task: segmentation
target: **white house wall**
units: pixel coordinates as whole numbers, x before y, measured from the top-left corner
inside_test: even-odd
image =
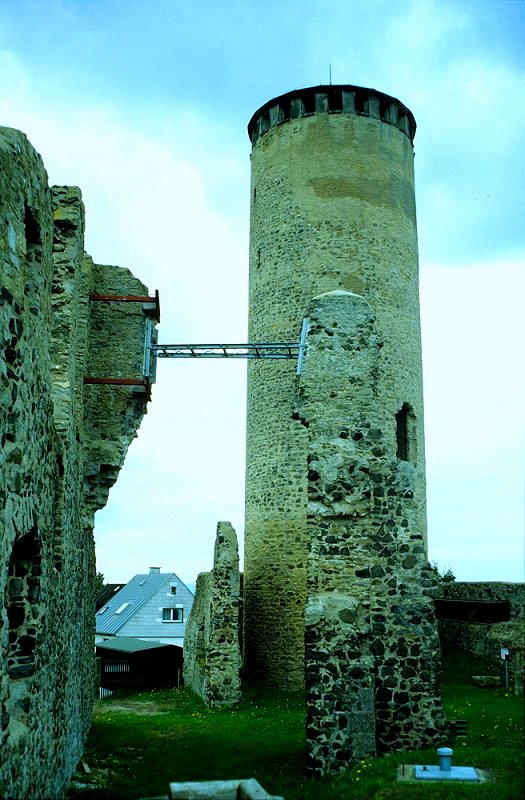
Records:
[[[193,593],[180,582],[177,582],[177,595],[171,595],[171,585],[175,581],[168,579],[165,585],[147,602],[142,605],[130,620],[123,625],[118,632],[118,636],[134,637],[146,640],[159,640],[166,643],[182,644],[186,626],[186,622],[190,612],[193,601]],[[183,622],[165,622],[162,618],[162,608],[183,608]]]

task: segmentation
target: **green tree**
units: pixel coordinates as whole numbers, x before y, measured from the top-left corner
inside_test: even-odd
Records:
[[[104,586],[105,581],[104,574],[101,572],[97,571],[96,573],[95,580],[95,595],[99,593]]]
[[[435,575],[438,585],[447,584],[454,582],[457,579],[449,566],[446,570],[441,569],[437,561],[432,561],[431,567]]]

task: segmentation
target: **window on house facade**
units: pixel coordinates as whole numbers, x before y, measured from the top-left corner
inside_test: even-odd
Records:
[[[176,595],[177,593],[177,587],[176,585],[172,585],[170,588],[170,591],[171,595]]]
[[[163,622],[176,622],[183,623],[183,608],[163,608],[162,613],[162,618]]]

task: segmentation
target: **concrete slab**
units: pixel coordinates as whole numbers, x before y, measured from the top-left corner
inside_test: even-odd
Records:
[[[492,771],[488,769],[482,769],[470,767],[452,767],[451,772],[445,773],[439,770],[439,765],[423,765],[403,764],[398,767],[397,772],[397,781],[413,784],[421,783],[422,780],[431,781],[460,782],[478,783],[491,782],[495,781],[494,775]],[[467,776],[474,774],[476,778],[468,777],[462,777],[461,771],[468,770]],[[421,771],[416,777],[416,769]],[[448,775],[448,778],[442,778],[443,775]],[[425,777],[420,777],[423,772]]]
[[[445,781],[445,782],[456,781],[478,782],[480,780],[474,767],[462,766],[455,766],[451,767],[450,771],[446,771],[440,770],[439,766],[435,765],[415,765],[415,779],[420,780]]]

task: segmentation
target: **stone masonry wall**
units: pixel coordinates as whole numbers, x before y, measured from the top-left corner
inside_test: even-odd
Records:
[[[210,573],[202,573],[198,576],[194,603],[187,623],[184,646],[184,681],[211,707],[234,704],[241,699],[240,680],[241,658],[239,637],[240,591],[240,581],[238,547],[235,531],[229,522],[218,522],[213,567]]]
[[[79,759],[90,723],[94,691],[94,597],[95,554],[92,531],[95,511],[103,505],[145,410],[145,395],[133,396],[129,389],[110,394],[110,387],[84,386],[84,378],[103,363],[106,375],[118,369],[127,374],[140,368],[143,348],[143,310],[135,305],[130,321],[119,327],[107,320],[106,329],[99,325],[89,294],[104,292],[110,286],[120,294],[145,294],[145,288],[124,269],[96,266],[84,252],[84,210],[79,190],[74,187],[49,187],[43,163],[24,135],[12,129],[0,128],[0,330],[3,338],[0,361],[0,598],[1,797],[60,798]],[[118,359],[106,346],[116,332],[121,338],[123,351]]]
[[[383,400],[393,418],[405,404],[409,407],[413,449],[417,451],[414,503],[418,506],[418,530],[425,536],[426,512],[417,239],[414,194],[413,148],[410,136],[388,114],[405,113],[395,100],[381,106],[379,95],[363,89],[359,97],[352,87],[322,87],[294,92],[253,116],[262,122],[252,148],[249,317],[249,340],[253,342],[298,342],[305,310],[314,295],[338,289],[363,294],[374,310],[384,345],[382,362]],[[306,430],[292,418],[297,382],[294,362],[255,360],[248,363],[245,567],[245,656],[247,676],[256,682],[291,687],[303,686],[304,651],[303,629],[306,594],[307,531]]]
[[[441,588],[439,596],[457,600],[508,600],[510,604],[510,621],[500,623],[472,623],[449,620],[439,620],[439,634],[443,652],[447,653],[460,651],[474,656],[479,659],[479,672],[499,675],[503,683],[505,672],[505,666],[500,657],[500,648],[507,648],[509,652],[509,684],[515,693],[521,696],[524,692],[525,663],[525,584],[497,582],[453,582]]]
[[[426,557],[415,493],[416,465],[399,456],[395,422],[382,395],[384,338],[366,299],[348,292],[337,291],[317,297],[310,307],[308,345],[300,383],[297,414],[308,435],[308,563],[305,631],[307,711],[307,744],[310,769],[322,773],[344,770],[352,762],[373,753],[427,746],[439,742],[445,728],[440,693],[439,643],[432,599],[433,579]]]
[[[497,582],[472,582],[452,581],[445,583],[441,583],[436,596],[453,600],[492,601],[510,601],[510,615],[512,620],[525,620],[525,585],[521,583]]]

